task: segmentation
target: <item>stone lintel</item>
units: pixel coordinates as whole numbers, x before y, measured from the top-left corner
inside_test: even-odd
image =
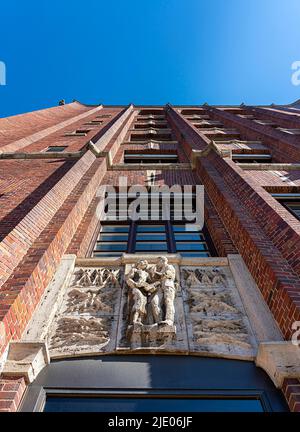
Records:
[[[157,256],[149,254],[130,254],[124,253],[122,257],[110,258],[76,258],[76,266],[81,267],[96,267],[106,265],[118,266],[135,263],[139,259],[146,259],[149,263],[153,263],[157,260]],[[188,265],[197,267],[201,267],[203,266],[207,267],[213,266],[220,267],[228,266],[228,259],[225,257],[207,257],[203,258],[183,257],[179,254],[164,254],[168,259],[169,262],[173,264],[184,265]]]
[[[29,384],[34,381],[39,373],[50,361],[49,353],[46,344],[41,342],[10,342],[7,360],[4,366],[2,373],[3,378],[14,376],[20,376],[24,377],[26,383]]]
[[[258,366],[265,370],[276,386],[276,387],[281,388],[285,378],[300,378],[300,347],[289,341],[283,341],[279,342],[264,342],[259,345],[258,352],[255,363]]]

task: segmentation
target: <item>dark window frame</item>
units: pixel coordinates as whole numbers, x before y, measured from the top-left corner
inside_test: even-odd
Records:
[[[299,204],[299,209],[300,207],[300,193],[292,194],[294,193],[271,193],[272,197],[276,199],[276,201],[282,205],[287,211],[299,221],[300,221],[300,215],[296,215],[298,214],[294,212],[294,210],[290,208],[289,204]]]
[[[110,255],[117,256],[122,256],[123,253],[136,254],[160,254],[158,253],[179,254],[182,252],[182,257],[188,253],[208,253],[208,257],[212,257],[217,256],[217,253],[209,233],[205,225],[201,231],[195,231],[203,236],[203,241],[180,240],[176,241],[173,225],[185,225],[185,222],[179,221],[167,221],[163,220],[153,221],[133,221],[127,220],[125,221],[102,221],[100,228],[93,245],[91,253],[93,257],[97,258],[102,257],[106,257]],[[96,250],[96,245],[102,241],[100,239],[102,226],[110,226],[113,225],[117,226],[124,225],[129,225],[128,237],[126,250],[115,251],[113,250],[110,251]],[[136,243],[147,243],[147,240],[137,240],[137,234],[141,234],[144,232],[137,233],[137,226],[145,226],[148,225],[153,227],[156,225],[160,226],[165,225],[165,230],[163,231],[166,235],[167,250],[140,251],[136,249]],[[191,243],[203,243],[207,246],[202,252],[201,250],[197,251],[192,249],[182,250],[183,251],[177,250],[176,242],[186,243],[188,247]],[[162,240],[158,240],[154,243],[166,243]],[[117,240],[115,243],[124,243],[124,242]],[[113,241],[107,241],[107,243],[113,244]],[[182,231],[188,234],[193,232]],[[158,235],[163,232],[157,232]],[[194,257],[198,255],[190,255]],[[197,256],[201,257],[202,255]]]
[[[79,358],[55,360],[45,367],[33,383],[29,385],[19,409],[22,412],[34,412],[42,411],[47,397],[55,396],[102,397],[143,397],[212,398],[259,398],[265,411],[288,411],[287,405],[281,392],[274,385],[266,373],[261,368],[257,368],[253,361],[243,361],[234,359],[212,358],[193,356],[177,356],[131,354],[133,355],[107,355],[98,357],[90,356]],[[149,367],[156,379],[150,383],[146,373],[137,378],[136,372],[145,370]],[[106,371],[113,371],[118,370],[118,376],[111,381]],[[118,379],[119,375],[124,377],[119,383]]]
[[[62,152],[67,148],[69,147],[66,145],[63,146],[49,146],[43,151],[45,152],[49,152],[53,153]],[[57,150],[53,150],[54,148]],[[56,149],[61,149],[59,150]]]

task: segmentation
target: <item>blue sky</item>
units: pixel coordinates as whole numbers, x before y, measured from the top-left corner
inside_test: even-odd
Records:
[[[2,2],[0,12],[0,60],[6,63],[6,86],[0,86],[0,117],[56,105],[62,97],[68,102],[76,99],[85,103],[126,104],[132,102],[138,104],[201,104],[205,102],[212,104],[238,104],[242,102],[252,104],[287,103],[300,98],[300,87],[291,84],[292,63],[300,59],[300,0],[117,0],[113,1],[95,0],[35,0],[7,0]]]

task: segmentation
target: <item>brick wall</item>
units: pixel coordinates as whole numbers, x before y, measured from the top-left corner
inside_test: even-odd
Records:
[[[244,260],[261,291],[281,329],[285,337],[289,339],[292,332],[291,326],[294,321],[300,319],[300,281],[297,272],[298,267],[299,241],[298,234],[278,210],[280,206],[259,184],[252,182],[245,172],[234,164],[211,151],[208,155],[198,159],[196,171],[215,209],[239,253],[243,256]],[[173,109],[169,109],[169,115],[174,126],[179,132],[184,129],[185,133],[182,139],[192,149],[204,148],[205,141],[202,133],[198,131],[180,114]],[[238,126],[240,119],[233,114],[212,109],[213,113],[220,114],[215,118],[221,119],[233,119],[230,126]]]
[[[289,378],[291,379],[285,379],[284,382],[282,389],[284,395],[291,411],[294,412],[299,412],[300,414],[300,379],[293,379]]]
[[[105,157],[97,158],[89,151],[78,160],[74,161],[0,161],[3,170],[0,176],[0,225],[0,323],[5,326],[6,340],[0,340],[0,354],[11,340],[20,338],[47,285],[53,276],[63,254],[71,252],[83,257],[87,254],[100,224],[95,214],[98,201],[94,194],[100,184],[119,185],[119,176],[127,176],[128,186],[135,184],[146,186],[147,170],[108,171]],[[300,320],[300,279],[299,222],[271,197],[266,187],[280,187],[279,180],[272,182],[268,173],[258,175],[244,171],[231,161],[222,158],[212,151],[207,155],[198,159],[195,170],[170,170],[157,169],[155,179],[157,185],[190,185],[203,184],[205,188],[205,216],[206,224],[219,256],[225,256],[230,253],[240,253],[259,287],[285,337],[290,338],[292,321]],[[94,118],[95,108],[75,103],[70,105],[9,119],[3,123],[7,129],[2,143],[6,148],[39,151],[45,146],[65,142],[64,132],[71,126],[62,123],[69,120],[74,128],[81,127],[83,121]],[[270,148],[276,157],[289,162],[300,155],[294,138],[283,137],[282,133],[238,117],[232,111],[208,108],[201,111],[209,114],[211,118],[221,120],[225,126],[238,128],[243,138],[263,140],[263,144]],[[100,109],[112,115],[93,135],[93,141],[100,151],[110,152],[114,162],[120,162],[124,148],[139,150],[144,147],[136,144],[121,147],[136,116],[136,111],[131,106],[120,109]],[[168,106],[166,110],[167,121],[172,129],[172,137],[179,141],[180,162],[185,162],[192,156],[192,150],[204,150],[211,141],[201,130],[196,128],[177,111]],[[19,378],[8,380],[0,380],[0,410],[15,411],[25,389],[24,381]],[[291,409],[299,412],[299,380],[286,380],[283,391]],[[72,151],[76,151],[89,140],[89,136],[69,139]],[[158,148],[171,149],[170,144],[162,144]],[[276,117],[286,125],[289,119]],[[246,108],[235,112],[249,112]]]
[[[26,385],[24,379],[25,378],[21,378],[16,377],[11,379],[0,380],[0,412],[16,412],[24,394],[26,389]]]

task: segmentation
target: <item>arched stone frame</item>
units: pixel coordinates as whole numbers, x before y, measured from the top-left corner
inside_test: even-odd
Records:
[[[260,400],[263,411],[270,412],[278,412],[289,411],[284,398],[280,390],[275,387],[271,380],[263,370],[250,361],[246,361],[193,356],[145,355],[108,355],[96,357],[77,358],[53,361],[42,370],[38,376],[29,386],[20,408],[22,412],[43,411],[47,397],[79,396],[102,397],[144,397],[151,398],[160,396],[174,398],[206,398],[219,399],[227,398]]]

